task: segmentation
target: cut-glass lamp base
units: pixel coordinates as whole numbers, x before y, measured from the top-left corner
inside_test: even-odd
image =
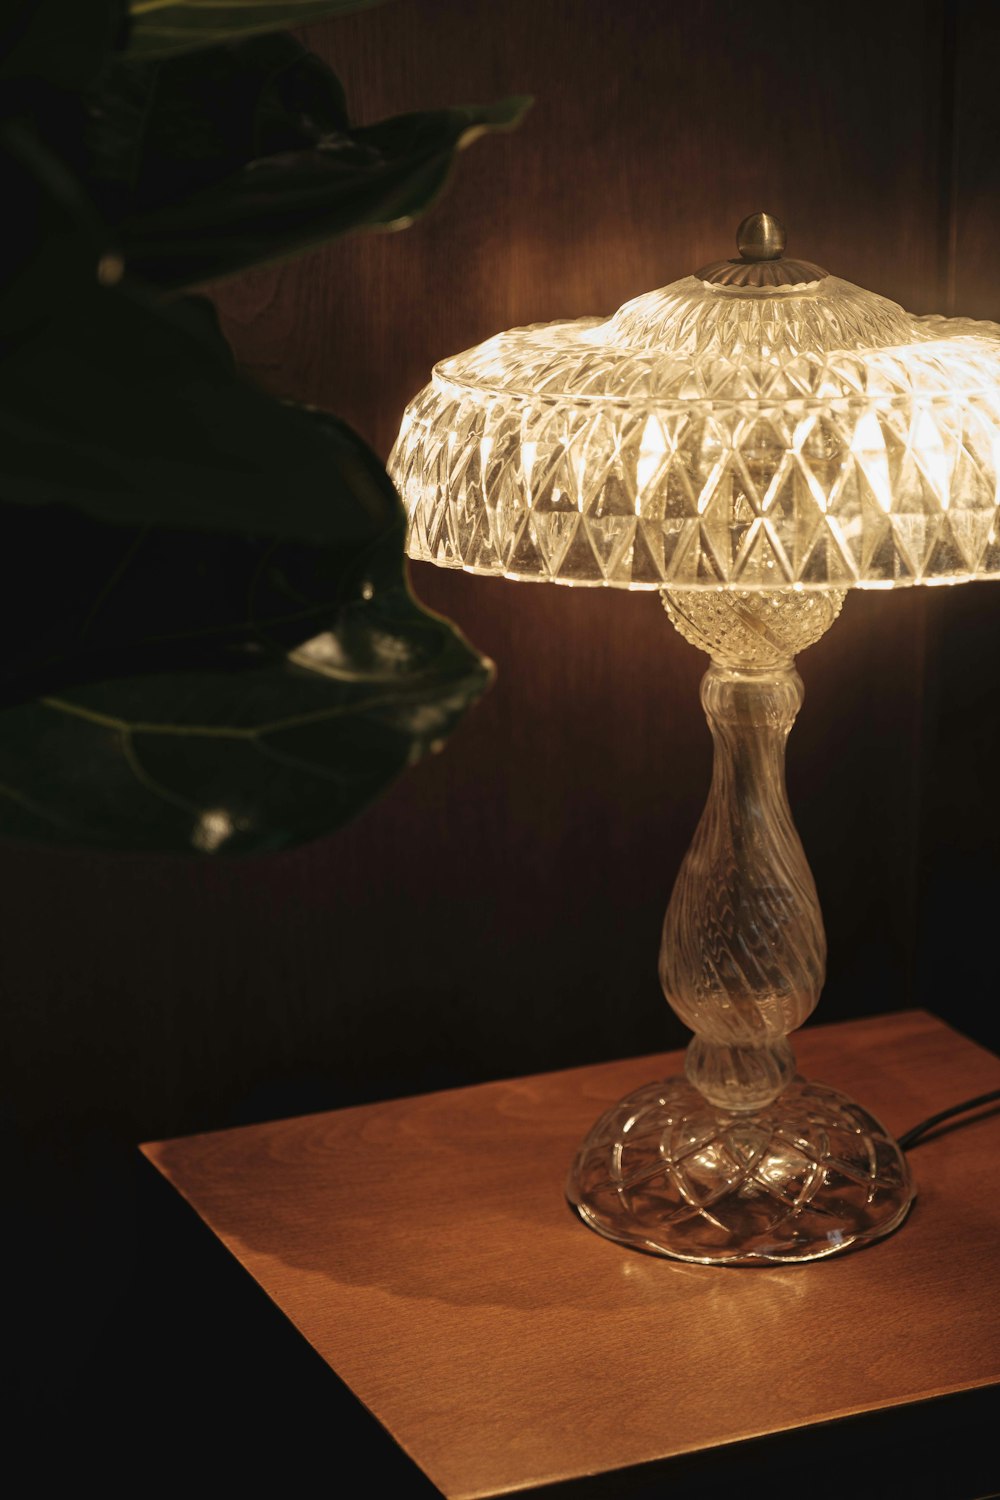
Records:
[[[885,1236],[901,1224],[915,1196],[907,1164],[897,1144],[872,1115],[838,1091],[797,1077],[773,1103],[753,1114],[719,1112],[683,1077],[648,1085],[633,1092],[599,1119],[582,1144],[570,1172],[565,1192],[587,1225],[612,1240],[680,1260],[702,1263],[766,1264],[817,1260]]]

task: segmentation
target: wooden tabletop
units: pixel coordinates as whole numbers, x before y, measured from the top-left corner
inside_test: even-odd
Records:
[[[152,1144],[142,1149],[447,1498],[468,1500],[631,1466],[845,1416],[1000,1382],[1000,1121],[993,1112],[930,1136],[911,1154],[919,1200],[902,1230],[865,1250],[808,1265],[770,1268],[713,1268],[678,1263],[619,1247],[582,1226],[563,1200],[563,1181],[576,1146],[599,1112],[637,1085],[680,1070],[679,1053],[502,1082]],[[925,1013],[908,1013],[804,1030],[794,1039],[802,1073],[850,1092],[897,1134],[943,1107],[1000,1086],[1000,1061]]]

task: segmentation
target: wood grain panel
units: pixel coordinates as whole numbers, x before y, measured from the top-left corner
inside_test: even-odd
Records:
[[[1000,154],[997,150],[1000,117],[1000,9],[990,0],[964,0],[954,8],[953,152],[950,189],[952,278],[954,312],[971,317],[1000,321]]]
[[[996,946],[992,936],[1000,884],[1000,806],[994,790],[1000,753],[1000,589],[991,582],[942,591],[929,616],[920,806],[921,879],[916,938],[916,998],[962,1026],[998,1043]],[[1000,7],[987,0],[964,0],[951,8],[949,33],[954,74],[950,94],[952,152],[948,179],[950,312],[1000,322]]]
[[[696,695],[704,660],[672,632],[654,598],[488,582],[414,567],[420,595],[453,618],[499,663],[498,685],[439,757],[414,770],[352,828],[291,855],[217,866],[5,850],[6,933],[0,961],[8,1008],[9,1107],[19,1119],[110,1117],[149,1136],[282,1110],[356,1100],[652,1050],[684,1039],[658,992],[655,959],[663,910],[708,785],[710,744]],[[940,305],[943,268],[938,222],[942,150],[942,5],[845,3],[776,27],[736,4],[592,0],[410,0],[313,28],[309,39],[342,73],[356,118],[528,91],[537,103],[521,131],[475,143],[432,213],[407,233],[349,240],[297,262],[243,276],[218,291],[228,330],[246,370],[267,387],[340,411],[386,453],[403,407],[438,358],[514,323],[603,311],[727,251],[742,214],[765,205],[788,221],[792,249],[921,311]],[[792,802],[825,906],[831,973],[820,1015],[828,1018],[905,1005],[913,983],[916,793],[925,617],[941,605],[917,590],[907,596],[851,598],[839,625],[801,661],[808,698],[789,747]]]
[[[610,1470],[1000,1381],[1000,1308],[981,1293],[1000,1272],[1000,1219],[988,1165],[997,1123],[989,1117],[931,1137],[917,1151],[918,1204],[899,1233],[858,1253],[810,1265],[746,1271],[683,1265],[612,1245],[583,1227],[562,1200],[562,1181],[576,1145],[598,1114],[639,1082],[677,1071],[683,1061],[678,1053],[529,1078],[146,1146],[147,1155],[447,1497],[466,1500]],[[897,1133],[947,1102],[1000,1086],[1000,1062],[924,1014],[909,1014],[805,1031],[799,1047],[802,1070],[855,1093]],[[913,1472],[902,1452],[895,1471],[905,1493]],[[872,1493],[857,1474],[847,1481],[851,1493]]]

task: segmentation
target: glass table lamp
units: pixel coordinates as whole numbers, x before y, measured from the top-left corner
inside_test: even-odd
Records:
[[[629,302],[613,315],[511,330],[435,366],[432,381],[408,406],[389,464],[408,511],[410,556],[475,573],[575,585],[658,590],[673,625],[712,659],[700,691],[716,748],[709,800],[676,881],[663,928],[659,970],[667,1001],[692,1032],[683,1076],[642,1085],[594,1123],[570,1169],[566,1194],[588,1226],[617,1241],[688,1262],[798,1262],[824,1257],[888,1234],[904,1220],[915,1192],[898,1144],[869,1112],[834,1088],[799,1077],[788,1037],[814,1009],[824,980],[826,941],[815,886],[790,814],[784,783],[784,745],[803,696],[793,658],[833,624],[848,589],[953,583],[1000,574],[1000,325],[909,314],[894,303],[784,254],[784,230],[769,214],[755,214],[738,228],[738,255]]]

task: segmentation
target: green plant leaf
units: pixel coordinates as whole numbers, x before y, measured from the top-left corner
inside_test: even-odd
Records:
[[[336,77],[289,38],[269,38],[165,63],[112,64],[109,109],[81,131],[82,107],[62,63],[36,85],[25,72],[3,96],[17,106],[2,126],[4,202],[18,229],[7,241],[9,274],[0,280],[0,510],[9,564],[0,606],[5,645],[0,671],[0,832],[15,837],[128,849],[241,853],[283,848],[340,826],[426,750],[437,747],[488,682],[490,667],[449,624],[419,608],[404,580],[402,507],[380,462],[338,418],[268,399],[239,380],[209,304],[199,299],[156,304],[139,281],[121,280],[120,246],[141,227],[149,277],[170,288],[302,248],[352,227],[397,224],[422,209],[444,181],[453,152],[483,130],[515,123],[514,104],[410,117],[351,134]],[[226,37],[305,18],[293,5],[226,7]],[[208,6],[157,6],[158,11],[194,13],[205,23]],[[291,164],[297,184],[283,190],[274,172]],[[96,42],[79,77],[94,76]],[[223,210],[205,210],[221,189]]]
[[[244,646],[267,637],[283,651],[301,640],[329,603],[357,593],[359,568],[370,574],[369,556],[389,537],[398,568],[402,550],[402,510],[386,471],[364,443],[337,417],[276,401],[239,379],[210,303],[196,298],[153,307],[124,288],[105,289],[93,282],[50,320],[0,342],[0,510],[8,555],[18,561],[0,596],[0,700],[23,699],[69,683],[191,665],[245,667]],[[297,582],[291,593],[274,581],[290,571]],[[399,581],[383,573],[377,580],[381,590]],[[279,627],[287,616],[293,633]]]
[[[96,682],[0,711],[0,833],[13,837],[80,845],[184,853],[260,853],[288,847],[341,827],[425,751],[437,748],[488,681],[489,668],[447,623],[422,611],[401,583],[328,609],[328,626],[287,653],[261,648],[258,664],[240,673],[199,670]]]
[[[6,645],[0,661],[0,706],[70,686],[110,678],[188,669],[244,672],[260,665],[260,652],[286,652],[328,625],[331,608],[354,602],[371,589],[383,594],[399,585],[404,521],[392,486],[374,456],[336,417],[290,409],[285,414],[318,424],[371,473],[367,483],[380,495],[384,518],[380,527],[358,528],[350,511],[339,538],[331,521],[327,541],[311,542],[282,533],[280,499],[268,531],[246,532],[169,524],[114,524],[67,504],[0,504],[0,519],[9,554],[18,560],[0,597],[0,624]]]
[[[26,506],[70,505],[105,521],[125,525],[150,524],[334,544],[367,545],[393,523],[397,502],[380,464],[343,424],[275,401],[238,379],[208,304],[149,306],[140,294],[121,286],[104,289],[94,280],[45,324],[36,323],[0,341],[0,498]],[[6,303],[0,300],[0,328]]]
[[[329,68],[290,35],[278,33],[157,62],[114,62],[91,99],[84,179],[114,232],[131,273],[165,289],[191,286],[307,249],[352,230],[402,227],[427,208],[445,183],[456,152],[484,132],[517,126],[531,101],[518,97],[492,104],[409,115],[351,131],[341,84]]]
[[[405,587],[402,558],[404,518],[392,485],[375,456],[336,417],[267,401],[228,373],[238,404],[222,411],[247,438],[271,411],[271,495],[261,490],[257,512],[239,512],[250,470],[224,467],[235,455],[218,448],[213,395],[225,387],[222,377],[197,392],[193,433],[183,383],[157,413],[166,440],[172,420],[196,481],[197,437],[204,443],[203,512],[192,510],[188,492],[170,517],[168,471],[152,470],[163,482],[160,494],[133,489],[119,452],[101,454],[91,433],[91,459],[129,482],[105,504],[96,487],[73,493],[71,453],[39,439],[36,474],[47,451],[57,467],[45,476],[52,500],[0,504],[0,520],[11,565],[0,603],[4,648],[0,680],[0,832],[9,836],[130,849],[233,853],[279,849],[339,827],[428,749],[440,743],[488,682],[488,667],[450,625],[420,609]],[[311,476],[321,524],[313,527],[289,482],[303,438],[315,430],[327,462],[317,461]],[[193,348],[212,331],[205,309],[176,304],[152,314],[140,307],[142,330],[190,322]],[[288,471],[279,473],[281,428],[287,443]],[[127,510],[159,519],[127,522]],[[17,465],[5,483],[16,489]]]
[[[235,173],[255,159],[279,152],[311,148],[328,134],[349,130],[344,91],[335,74],[290,34],[278,33],[157,62],[112,61],[88,101],[87,158],[82,174],[109,221],[163,208]]]
[[[0,305],[0,516],[9,566],[0,600],[0,834],[115,848],[199,852],[252,852],[284,847],[338,827],[450,730],[487,682],[488,667],[451,626],[419,609],[403,581],[403,509],[376,455],[337,418],[266,398],[239,380],[209,304],[199,300],[150,305],[140,292],[73,273],[71,297],[31,301],[33,268],[27,264]],[[90,265],[91,247],[66,236],[47,273]],[[22,301],[31,302],[31,318],[16,315]]]
[[[323,18],[371,8],[382,0],[213,0],[142,0],[130,0],[131,29],[128,41],[129,52],[139,57],[163,57],[267,32],[305,25]]]
[[[127,215],[115,225],[127,266],[135,274],[165,289],[192,286],[320,245],[333,237],[360,229],[404,228],[432,203],[446,182],[456,152],[487,131],[512,129],[522,118],[531,101],[516,97],[483,107],[472,106],[404,116],[347,133],[328,134],[314,149],[267,156],[189,196],[156,209]]]

